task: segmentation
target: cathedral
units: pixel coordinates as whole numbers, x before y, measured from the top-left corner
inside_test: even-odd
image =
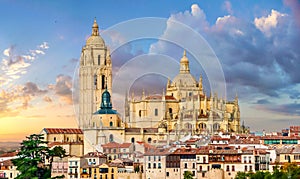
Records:
[[[84,131],[85,141],[85,145],[84,153],[97,150],[101,152],[101,145],[113,141],[120,143],[142,141],[150,143],[154,145],[178,140],[187,135],[210,135],[218,132],[241,133],[240,120],[240,113],[237,94],[234,101],[227,101],[221,98],[216,94],[208,96],[204,92],[201,75],[198,82],[190,72],[189,65],[189,60],[186,55],[186,51],[184,51],[180,63],[180,67],[178,75],[172,80],[168,80],[165,91],[158,95],[147,95],[143,92],[142,96],[137,98],[132,95],[129,99],[126,94],[125,103],[125,113],[123,118],[114,108],[111,101],[112,89],[112,64],[109,49],[102,38],[99,34],[99,28],[95,19],[91,36],[87,39],[86,44],[82,49],[80,60],[79,79],[80,92],[79,101],[79,127]]]

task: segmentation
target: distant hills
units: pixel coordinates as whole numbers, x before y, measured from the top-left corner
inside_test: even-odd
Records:
[[[17,150],[20,146],[20,142],[0,142],[0,154],[11,151]]]

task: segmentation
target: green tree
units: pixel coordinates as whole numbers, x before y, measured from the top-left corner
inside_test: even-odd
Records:
[[[184,179],[193,179],[193,173],[190,171],[185,171],[184,174]]]
[[[54,147],[53,149],[49,149],[46,144],[48,143],[42,139],[44,139],[44,138],[42,134],[33,134],[28,137],[21,143],[21,147],[19,152],[18,154],[18,158],[12,160],[13,163],[21,173],[20,175],[15,178],[18,179],[42,179],[51,178],[51,167],[53,159],[53,157],[57,156],[62,157],[65,155],[65,150],[61,147]]]
[[[246,179],[247,178],[247,174],[244,172],[238,172],[236,176],[235,175],[235,179]]]

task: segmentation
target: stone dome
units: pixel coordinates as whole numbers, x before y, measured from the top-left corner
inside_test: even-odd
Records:
[[[105,44],[104,40],[99,36],[91,36],[87,39],[86,44],[87,45],[97,45],[104,46]]]
[[[99,34],[99,27],[96,21],[96,20],[95,18],[92,28],[92,35],[87,39],[86,44],[87,45],[91,45],[104,46],[105,44],[104,40],[102,38]]]
[[[180,73],[173,79],[172,84],[173,85],[180,86],[180,84],[184,86],[184,85],[189,86],[195,86],[193,85],[197,84],[197,82],[193,76],[189,73]]]

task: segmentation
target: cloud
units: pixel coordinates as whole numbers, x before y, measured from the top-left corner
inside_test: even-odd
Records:
[[[257,100],[256,104],[271,104],[269,103],[271,102],[266,99],[259,99],[261,100]]]
[[[186,11],[173,14],[169,17],[167,27],[161,38],[168,37],[174,39],[181,40],[188,39],[188,34],[184,34],[173,26],[171,21],[178,21],[191,27],[204,37],[210,45],[218,57],[225,75],[227,90],[227,98],[230,99],[234,97],[236,91],[239,92],[240,100],[268,106],[269,102],[278,99],[283,99],[287,102],[282,106],[278,105],[277,110],[287,111],[285,107],[296,105],[288,105],[290,100],[299,100],[300,89],[289,90],[300,83],[300,73],[299,69],[300,65],[300,52],[298,48],[300,44],[300,34],[295,22],[298,21],[294,11],[294,16],[272,9],[268,15],[249,20],[242,19],[231,14],[216,18],[215,24],[209,25],[206,19],[205,12],[197,5],[193,5],[190,11]],[[175,45],[159,40],[158,42],[151,45],[149,51],[152,53],[166,54],[177,59],[181,57],[182,49]],[[199,68],[193,71],[193,63],[190,61],[193,75],[195,75],[195,71],[203,73]],[[204,50],[198,45],[200,52]],[[208,57],[203,57],[202,61]],[[290,104],[295,104],[291,101]],[[200,13],[194,13],[195,11]]]
[[[229,14],[233,14],[233,11],[232,6],[230,2],[231,1],[225,1],[223,4],[223,9],[225,9]]]
[[[70,76],[61,74],[56,77],[56,84],[49,85],[48,87],[49,89],[54,91],[56,95],[58,95],[62,101],[68,104],[73,104],[72,95],[72,78]]]
[[[271,112],[273,115],[274,113],[277,114],[291,116],[300,116],[300,103],[294,103],[276,104],[272,104],[268,103],[264,104],[264,103],[262,104],[254,107],[259,110],[263,110]]]
[[[48,96],[44,96],[43,100],[46,102],[51,103],[53,102],[51,98]]]
[[[39,48],[42,49],[48,49],[49,47],[48,43],[47,42],[43,42],[40,46],[39,44]]]
[[[17,79],[18,79],[23,75],[27,73],[27,70],[30,65],[31,67],[32,61],[33,61],[40,55],[45,55],[45,51],[44,50],[49,48],[49,47],[45,41],[43,44],[38,46],[37,49],[33,50],[29,50],[27,53],[23,54],[19,54],[15,52],[15,46],[12,46],[4,50],[3,53],[4,57],[0,63],[0,85],[3,86],[7,85]]]
[[[3,90],[0,93],[0,117],[15,116],[19,114],[22,110],[25,110],[31,107],[30,102],[38,97],[43,94],[47,93],[47,90],[43,90],[38,87],[35,83],[31,82],[28,82],[23,85],[17,85],[13,86],[8,90],[1,89]]]
[[[4,55],[8,57],[10,56],[10,48],[6,49],[3,51],[3,53]]]
[[[290,7],[292,11],[293,16],[294,16],[295,22],[297,25],[299,29],[300,27],[300,10],[299,12],[300,6],[300,2],[296,0],[284,0],[284,4]]]
[[[41,94],[43,94],[47,93],[47,90],[43,90],[39,89],[39,88],[35,83],[31,82],[27,82],[27,84],[26,82],[23,88],[23,93],[26,94],[33,96]]]
[[[276,28],[278,24],[282,18],[283,17],[287,16],[287,14],[284,14],[272,9],[271,12],[271,14],[266,17],[255,18],[254,21],[255,26],[261,31],[268,36],[270,36],[272,33],[272,29]]]

